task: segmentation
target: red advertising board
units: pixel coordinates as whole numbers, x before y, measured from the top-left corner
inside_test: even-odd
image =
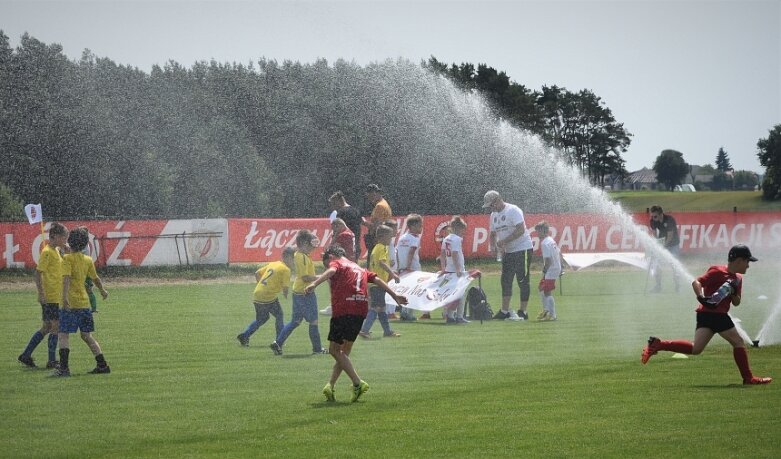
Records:
[[[84,225],[91,229],[93,256],[99,265],[134,266],[153,264],[177,264],[176,257],[180,248],[156,251],[160,239],[169,236],[168,232],[180,234],[185,227],[191,232],[206,229],[219,235],[208,239],[189,255],[205,262],[252,263],[278,260],[284,247],[295,245],[296,234],[302,229],[310,229],[321,241],[321,247],[311,255],[319,260],[322,248],[329,244],[332,236],[327,217],[314,219],[290,219],[168,220],[87,221],[64,223],[69,227]],[[678,223],[681,253],[699,253],[724,252],[735,243],[746,243],[758,254],[764,249],[781,249],[781,212],[694,212],[672,214]],[[534,224],[544,219],[549,223],[552,235],[564,253],[583,253],[643,251],[644,244],[652,240],[648,235],[648,214],[642,213],[624,217],[625,221],[594,214],[526,214],[525,219],[537,249],[539,242],[533,229]],[[0,223],[0,268],[31,268],[36,265],[42,239],[39,225],[20,223]],[[466,257],[489,257],[489,214],[463,216],[468,225],[463,246]],[[421,259],[433,259],[439,255],[440,244],[451,216],[424,216],[424,226],[421,241]],[[405,231],[402,217],[397,217],[400,234]],[[225,250],[229,253],[223,255],[214,255]]]
[[[563,252],[581,253],[643,251],[644,243],[650,242],[647,213],[625,216],[626,222],[603,215],[587,214],[526,214],[525,218],[537,250],[539,241],[532,226],[545,219],[551,227],[551,233]],[[756,249],[781,247],[781,212],[758,212],[744,213],[722,212],[674,213],[679,227],[682,253],[703,253],[724,251],[736,243],[744,243]],[[294,246],[295,236],[300,229],[308,229],[320,237],[322,247],[330,243],[331,233],[327,219],[229,219],[230,262],[254,262],[277,260],[285,246]],[[468,224],[463,246],[466,257],[489,257],[489,214],[461,216]],[[421,240],[421,259],[433,259],[438,256],[441,241],[451,216],[424,216],[424,225]],[[397,217],[400,235],[405,229],[402,217]],[[313,257],[319,258],[320,251],[314,251]]]

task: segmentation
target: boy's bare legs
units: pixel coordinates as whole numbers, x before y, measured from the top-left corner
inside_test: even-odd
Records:
[[[81,336],[82,340],[86,343],[91,350],[94,356],[97,356],[103,353],[98,342],[93,338],[89,332],[81,332]]]
[[[342,344],[334,342],[330,342],[329,351],[336,362],[334,365],[330,381],[331,386],[334,385],[343,371],[348,375],[354,385],[358,385],[361,381],[354,368],[349,357],[353,344],[351,341],[346,341]]]
[[[97,365],[98,366],[89,373],[95,374],[110,373],[109,367],[104,357],[100,346],[97,341],[93,338],[89,332],[81,332],[81,336],[82,340],[86,343],[92,352],[95,358]]]

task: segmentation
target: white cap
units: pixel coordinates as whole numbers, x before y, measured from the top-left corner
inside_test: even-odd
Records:
[[[487,191],[484,196],[484,201],[483,208],[487,208],[491,206],[494,201],[501,198],[500,194],[496,191],[492,190]]]

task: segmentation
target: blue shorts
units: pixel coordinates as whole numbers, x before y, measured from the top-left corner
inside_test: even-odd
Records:
[[[41,303],[42,309],[42,321],[46,322],[50,322],[59,320],[60,314],[59,303]]]
[[[369,287],[370,304],[371,308],[375,308],[376,309],[381,308],[383,311],[386,306],[385,296],[386,294],[385,290],[379,287]]]
[[[89,308],[69,309],[62,309],[60,312],[60,321],[59,332],[66,333],[75,333],[79,330],[84,333],[89,333],[94,331],[94,324],[92,310]]]
[[[300,323],[303,319],[310,323],[317,321],[318,317],[316,294],[312,293],[307,295],[303,294],[295,294],[294,292],[292,303],[292,321]]]

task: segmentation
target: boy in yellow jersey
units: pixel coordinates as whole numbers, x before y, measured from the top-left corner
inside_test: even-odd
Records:
[[[105,374],[110,373],[110,368],[106,362],[99,344],[91,335],[94,330],[94,321],[84,281],[89,277],[98,288],[104,300],[109,296],[97,274],[92,258],[81,252],[88,243],[88,232],[86,228],[80,227],[72,230],[67,240],[72,252],[64,255],[63,274],[63,307],[61,313],[59,333],[60,351],[60,364],[55,376],[70,376],[69,361],[69,334],[74,333],[78,330],[83,341],[88,345],[96,359],[97,365],[90,373],[95,374]]]
[[[280,291],[287,300],[291,274],[291,270],[294,266],[294,257],[295,249],[288,247],[283,250],[282,261],[272,262],[257,270],[255,276],[257,284],[253,296],[253,301],[256,314],[256,319],[241,333],[237,337],[240,344],[245,347],[249,345],[249,338],[269,319],[270,315],[274,315],[276,331],[275,337],[280,334],[284,324],[283,313],[278,297]]]
[[[316,279],[314,265],[309,255],[313,249],[319,245],[319,240],[309,230],[300,230],[296,238],[297,249],[294,255],[294,262],[296,274],[296,279],[293,285],[292,320],[284,326],[270,346],[275,355],[282,355],[282,347],[293,330],[298,327],[304,319],[309,323],[309,334],[313,354],[325,354],[329,352],[322,347],[318,325],[318,315],[316,294],[312,293],[305,293],[305,287]]]
[[[369,271],[374,273],[387,284],[390,278],[398,282],[399,276],[391,268],[389,247],[394,233],[393,229],[385,225],[382,225],[377,228],[376,237],[377,242],[372,251],[370,261]],[[399,337],[401,335],[393,331],[390,327],[386,311],[385,292],[381,287],[370,286],[369,290],[370,304],[369,311],[359,334],[364,338],[370,338],[370,330],[375,320],[379,318],[385,337]]]
[[[59,328],[60,306],[62,299],[62,269],[63,259],[59,251],[64,248],[69,233],[65,226],[57,222],[52,222],[49,231],[49,240],[41,254],[34,275],[35,282],[38,294],[38,301],[42,309],[42,327],[34,333],[22,354],[18,356],[18,362],[32,368],[36,367],[31,354],[48,333],[48,362],[45,368],[56,368],[57,332]]]

